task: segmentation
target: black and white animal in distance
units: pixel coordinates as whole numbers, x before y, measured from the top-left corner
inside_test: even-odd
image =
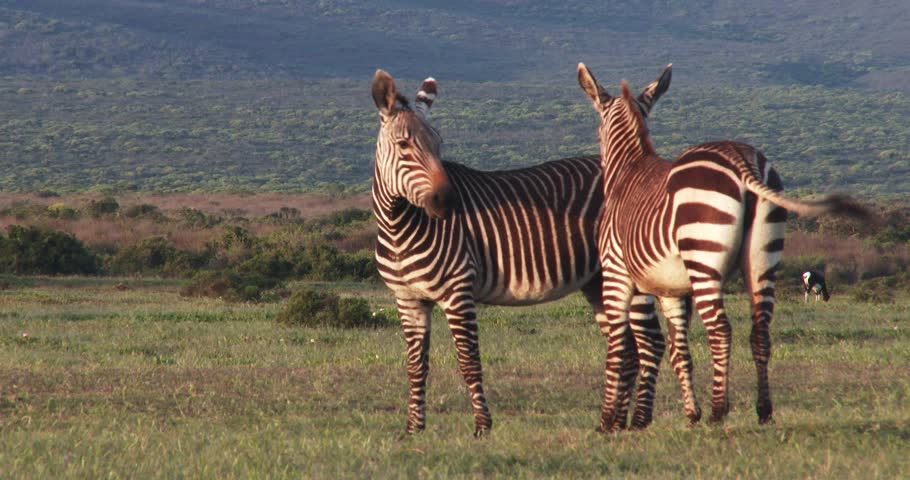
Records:
[[[815,271],[807,271],[802,274],[802,279],[805,289],[805,303],[809,302],[809,293],[814,291],[816,303],[819,299],[820,294],[826,303],[830,297],[826,284],[824,276],[820,273]]]

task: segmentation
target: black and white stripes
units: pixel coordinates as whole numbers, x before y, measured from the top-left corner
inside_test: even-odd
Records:
[[[774,281],[783,246],[786,209],[805,215],[818,215],[829,211],[863,217],[866,211],[838,195],[811,203],[792,200],[778,193],[783,186],[759,150],[738,142],[714,142],[690,148],[671,164],[657,156],[642,112],[665,91],[670,81],[670,67],[636,99],[623,81],[621,97],[610,96],[582,63],[578,67],[579,82],[601,116],[599,134],[604,174],[604,214],[598,234],[603,276],[603,302],[610,333],[601,430],[615,430],[615,416],[621,407],[621,393],[634,378],[630,373],[632,329],[628,317],[629,302],[634,294],[649,293],[658,296],[671,327],[671,360],[684,387],[685,411],[691,422],[699,421],[700,413],[691,388],[691,364],[684,340],[688,319],[678,314],[684,296],[690,294],[706,328],[714,367],[711,420],[720,422],[729,410],[727,381],[732,333],[723,302],[722,285],[732,270],[740,267],[751,298],[753,326],[750,341],[758,376],[757,410],[760,424],[773,419],[767,372],[771,352],[769,329],[774,306]]]
[[[407,363],[410,386],[407,432],[424,429],[431,311],[434,305],[442,306],[455,342],[459,366],[469,390],[475,417],[475,434],[484,434],[492,425],[483,387],[475,304],[528,305],[556,299],[581,289],[594,309],[600,328],[607,328],[602,312],[600,268],[595,235],[603,206],[600,160],[597,156],[556,160],[526,169],[485,173],[457,164],[439,161],[440,137],[426,119],[436,91],[436,81],[425,80],[412,110],[407,100],[396,93],[393,80],[380,70],[373,79],[373,96],[382,122],[377,141],[373,197],[374,212],[378,222],[377,262],[381,276],[396,297],[407,345]],[[651,297],[636,297],[631,322],[648,337],[640,357],[633,357],[629,364],[645,364],[652,375],[643,375],[634,417],[642,424],[650,421],[656,373],[664,348]],[[621,414],[624,419],[632,394],[625,390]]]

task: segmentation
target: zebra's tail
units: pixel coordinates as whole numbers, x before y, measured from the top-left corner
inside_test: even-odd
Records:
[[[748,174],[743,177],[746,188],[758,196],[800,216],[817,217],[826,214],[833,214],[852,218],[868,222],[874,221],[876,217],[872,211],[847,195],[839,194],[831,194],[817,200],[798,200],[787,197],[773,190],[766,185],[753,175]]]

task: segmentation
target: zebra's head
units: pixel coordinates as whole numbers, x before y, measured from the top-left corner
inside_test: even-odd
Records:
[[[441,135],[429,124],[428,114],[437,93],[437,84],[433,78],[425,79],[417,95],[413,109],[406,97],[397,93],[393,78],[384,70],[377,70],[372,82],[372,95],[379,113],[381,125],[377,140],[376,159],[377,178],[373,180],[392,197],[404,198],[410,203],[423,209],[433,218],[447,218],[457,199],[440,158]]]
[[[601,117],[601,126],[599,131],[602,138],[609,129],[613,120],[619,116],[626,116],[628,110],[624,104],[622,95],[613,97],[598,83],[592,73],[583,63],[579,63],[577,71],[579,83],[582,89],[588,96]],[[629,99],[636,107],[641,116],[642,120],[646,119],[657,100],[664,94],[670,85],[672,69],[672,64],[669,64],[657,79],[650,84],[637,96]]]

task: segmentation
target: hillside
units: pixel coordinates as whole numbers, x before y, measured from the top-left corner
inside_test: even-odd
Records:
[[[808,190],[836,188],[872,194],[909,192],[910,188],[901,178],[910,170],[907,124],[910,102],[900,91],[910,92],[910,32],[905,27],[910,4],[898,1],[863,3],[812,0],[751,2],[748,7],[720,1],[622,1],[618,2],[497,0],[444,1],[246,0],[17,0],[0,2],[0,158],[1,190],[83,190],[95,187],[171,191],[241,189],[294,191],[340,184],[361,189],[369,182],[376,121],[367,83],[375,68],[388,69],[410,92],[425,75],[438,78],[443,92],[433,114],[446,138],[444,156],[482,168],[511,168],[567,155],[596,152],[595,117],[575,83],[574,65],[584,60],[608,86],[626,77],[639,86],[653,78],[665,63],[674,62],[674,84],[653,117],[658,147],[668,156],[697,141],[729,137],[754,142],[781,168],[789,186]]]

